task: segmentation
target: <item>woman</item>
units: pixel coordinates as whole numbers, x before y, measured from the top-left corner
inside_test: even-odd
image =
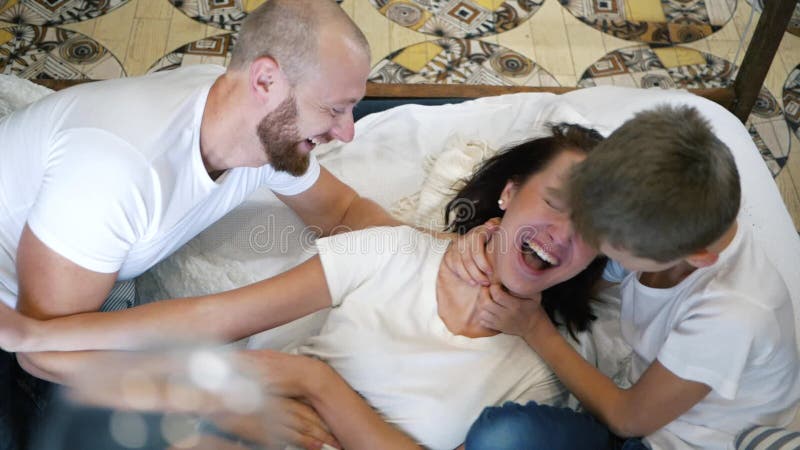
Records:
[[[334,306],[319,335],[309,339],[291,355],[265,351],[242,354],[263,375],[268,392],[305,400],[316,410],[344,448],[417,448],[417,442],[429,448],[453,449],[462,442],[468,428],[484,406],[533,400],[542,403],[560,403],[566,393],[546,366],[521,338],[497,333],[481,326],[476,318],[480,302],[488,300],[486,288],[466,283],[441,261],[446,252],[459,251],[449,243],[408,227],[385,227],[344,234],[318,240],[319,255],[281,275],[233,291],[208,296],[150,304],[121,312],[84,314],[42,322],[14,317],[0,341],[10,351],[76,350],[95,349],[94,342],[103,342],[104,349],[139,349],[168,340],[192,336],[231,341],[268,329],[324,308]],[[450,230],[462,234],[494,217],[502,217],[491,233],[486,251],[493,270],[492,281],[519,298],[540,299],[553,320],[564,323],[570,332],[584,329],[591,318],[588,294],[604,263],[574,232],[558,192],[567,173],[599,140],[599,134],[572,124],[553,127],[553,136],[520,144],[485,161],[446,209]],[[177,308],[180,301],[193,305]]]

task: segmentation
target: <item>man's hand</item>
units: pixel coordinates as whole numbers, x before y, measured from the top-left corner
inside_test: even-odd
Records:
[[[540,295],[535,299],[520,299],[508,293],[498,284],[494,284],[487,288],[482,288],[479,300],[479,310],[478,317],[482,326],[508,334],[524,337],[528,336],[539,327],[543,321],[549,323],[549,318],[540,303],[542,299]]]
[[[460,279],[473,285],[489,286],[493,269],[486,256],[486,246],[492,235],[498,228],[501,219],[494,218],[462,235],[458,236],[453,242],[450,250],[444,255],[444,262],[447,268],[456,274]]]

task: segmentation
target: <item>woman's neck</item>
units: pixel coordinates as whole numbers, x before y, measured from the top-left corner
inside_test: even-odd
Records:
[[[482,298],[481,291],[483,286],[475,286],[464,281],[442,261],[439,267],[436,285],[437,311],[441,319],[451,333],[472,338],[492,336],[498,333],[480,325],[477,319],[477,315],[481,301],[488,301],[488,298]],[[454,252],[458,250],[452,244],[446,252]],[[491,256],[487,255],[492,263]]]

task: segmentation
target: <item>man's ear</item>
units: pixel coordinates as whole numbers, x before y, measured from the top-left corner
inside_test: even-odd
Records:
[[[717,262],[719,257],[719,253],[710,251],[706,249],[693,253],[685,258],[686,262],[692,266],[697,268],[701,268],[710,266]]]
[[[273,58],[269,56],[262,56],[251,62],[249,73],[249,89],[259,101],[264,102],[274,101],[276,97],[281,97],[281,92],[286,89],[287,84],[287,80],[277,61]]]

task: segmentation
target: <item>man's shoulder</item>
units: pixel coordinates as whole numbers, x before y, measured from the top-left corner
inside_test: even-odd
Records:
[[[56,135],[58,146],[52,151],[47,171],[54,177],[53,188],[92,192],[95,197],[115,197],[134,193],[153,192],[157,185],[157,173],[152,164],[132,143],[112,132],[104,129],[83,127],[63,130]]]
[[[134,118],[142,110],[169,111],[184,98],[212,85],[217,78],[225,72],[223,67],[212,65],[195,65],[176,69],[150,73],[140,76],[119,78],[85,83],[56,92],[49,96],[54,101],[66,102],[71,111],[84,114],[99,120],[102,124],[103,120],[98,114],[105,114],[116,117],[118,112]],[[159,118],[159,113],[153,115]]]

